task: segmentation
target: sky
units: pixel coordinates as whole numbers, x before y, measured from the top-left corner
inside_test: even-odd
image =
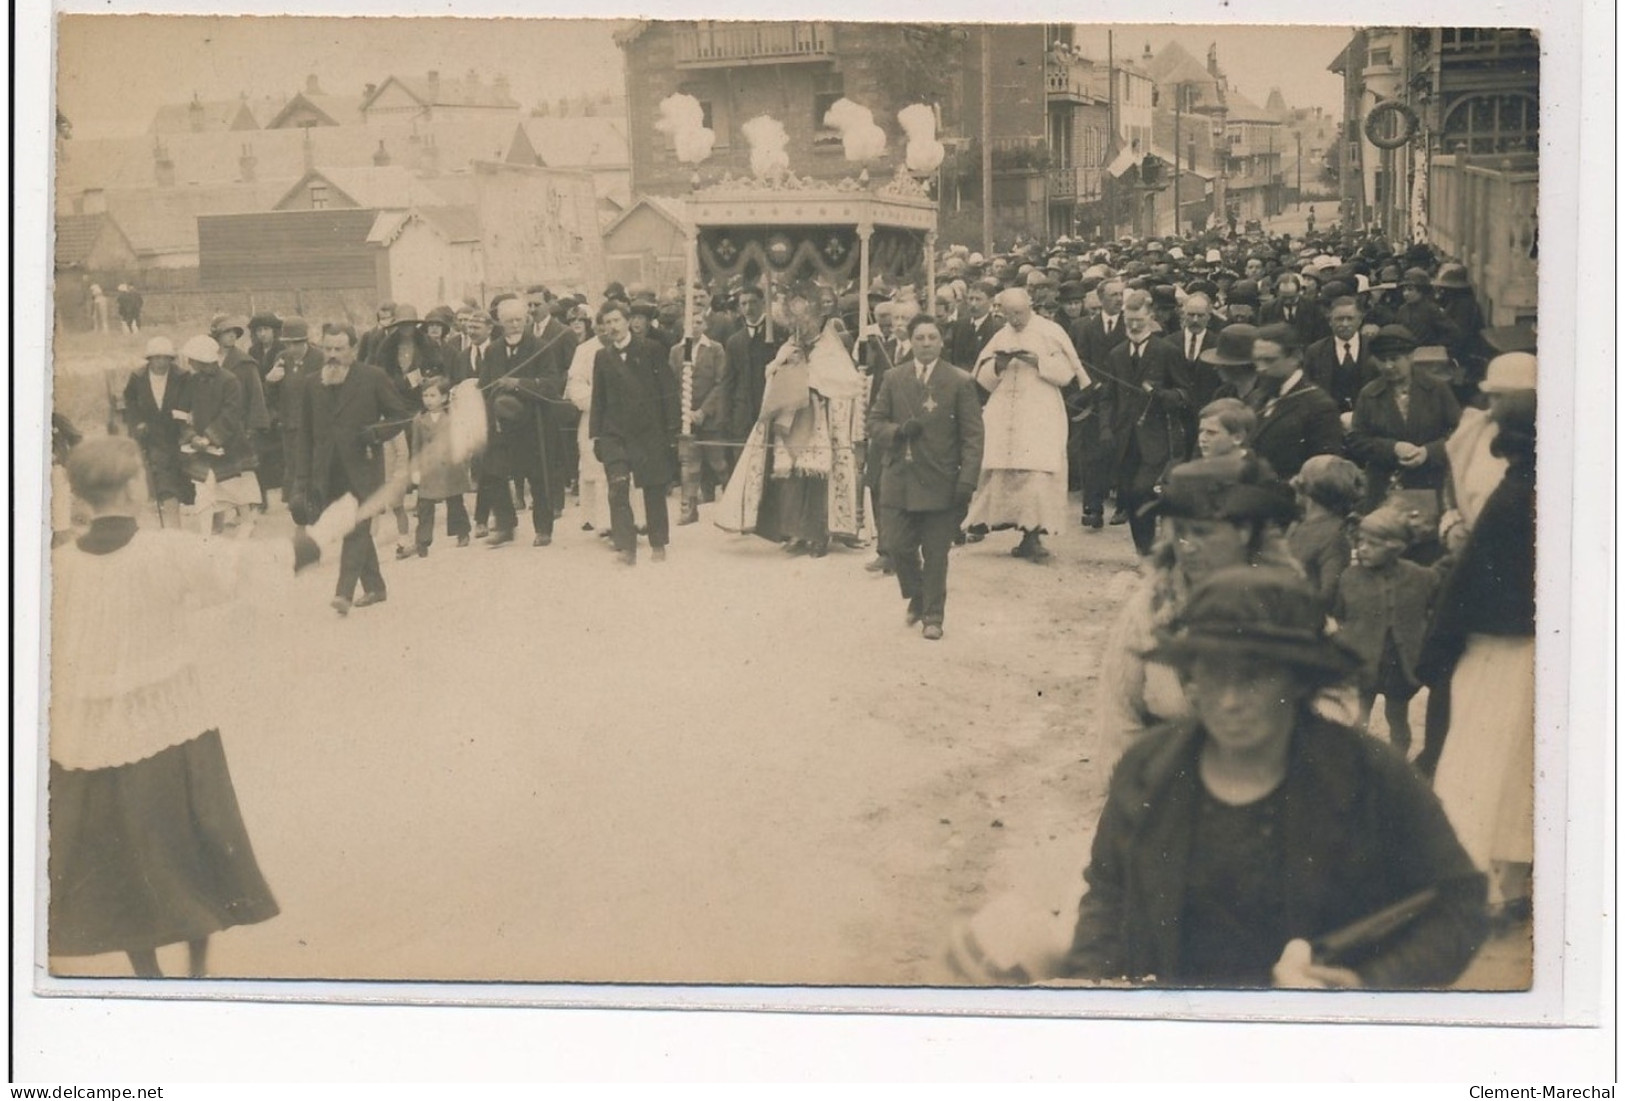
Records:
[[[421,74],[435,68],[449,77],[476,67],[487,81],[500,73],[509,77],[514,96],[525,106],[567,95],[622,90],[621,56],[611,37],[619,22],[613,20],[324,18],[228,16],[66,16],[60,22],[58,57],[59,103],[81,137],[144,133],[159,105],[188,101],[194,93],[207,100],[289,94],[303,87],[307,73],[318,74],[324,92],[360,95],[363,87],[393,72]],[[1215,41],[1227,76],[1244,94],[1262,104],[1273,86],[1280,87],[1289,104],[1339,110],[1341,84],[1325,67],[1348,41],[1347,28],[1322,27],[1117,25],[1115,48],[1137,55],[1148,40],[1154,52],[1174,37],[1200,62]],[[1080,26],[1078,39],[1093,56],[1106,57],[1106,27]]]
[[[1217,44],[1220,67],[1231,85],[1262,107],[1272,87],[1279,87],[1289,107],[1321,107],[1338,118],[1342,112],[1342,79],[1326,69],[1352,37],[1352,27],[1302,26],[1205,26],[1119,25],[1112,27],[1115,55],[1139,57],[1148,41],[1154,55],[1170,39],[1178,41],[1197,62],[1204,65],[1209,44]],[[1088,56],[1106,58],[1107,27],[1096,25],[1078,27],[1077,40]]]

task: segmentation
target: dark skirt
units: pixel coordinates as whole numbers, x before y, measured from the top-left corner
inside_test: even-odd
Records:
[[[130,765],[78,771],[50,763],[48,951],[53,955],[80,956],[116,951],[137,951],[198,939],[231,926],[258,923],[280,912],[258,867],[241,816],[218,731],[212,730]]]
[[[756,532],[761,537],[780,542],[798,540],[819,544],[829,541],[828,514],[828,478],[820,475],[794,475],[787,478],[766,478],[764,482]]]

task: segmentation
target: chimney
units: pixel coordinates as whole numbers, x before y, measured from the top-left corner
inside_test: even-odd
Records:
[[[192,132],[202,132],[204,128],[204,122],[205,110],[196,92],[188,108],[190,128]]]
[[[1220,75],[1217,58],[1216,43],[1211,43],[1207,52],[1207,70],[1210,75],[1216,78]]]
[[[250,144],[245,143],[242,147],[242,152],[239,162],[240,174],[242,182],[254,182],[256,179],[257,159],[254,155]]]
[[[312,139],[312,127],[302,127],[302,150],[304,169],[307,173],[315,169],[315,154]]]
[[[380,139],[377,150],[374,153],[372,158],[374,166],[383,167],[390,165],[391,160],[390,156],[385,147],[383,139]]]
[[[371,97],[377,89],[377,83],[367,82],[364,87],[363,100],[367,99]]]
[[[305,93],[309,95],[316,95],[321,94],[318,77],[316,74],[308,74],[305,85]]]
[[[165,145],[161,140],[155,143],[154,151],[156,180],[159,187],[173,187],[176,183],[176,175],[175,166]]]

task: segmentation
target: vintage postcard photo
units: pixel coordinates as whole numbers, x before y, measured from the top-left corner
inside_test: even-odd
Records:
[[[63,15],[56,19],[46,718],[39,783],[37,974],[42,992],[164,993],[176,978],[556,985],[759,988],[916,988],[952,1003],[966,991],[1033,991],[1035,1012],[1089,1013],[1094,990],[1135,1014],[1158,1013],[1142,989],[1529,992],[1541,922],[1562,923],[1562,772],[1537,785],[1535,763],[1565,760],[1537,713],[1537,680],[1565,667],[1567,642],[1537,659],[1536,506],[1543,37],[1532,27]]]

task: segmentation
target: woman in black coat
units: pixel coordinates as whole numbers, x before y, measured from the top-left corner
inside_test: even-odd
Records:
[[[1307,703],[1322,686],[1348,675],[1354,658],[1328,637],[1316,594],[1294,572],[1264,567],[1238,567],[1217,572],[1192,593],[1181,621],[1160,635],[1155,657],[1179,667],[1195,716],[1146,735],[1124,755],[1113,776],[1095,839],[1073,942],[1061,972],[1064,977],[1173,985],[1413,988],[1443,986],[1457,978],[1474,956],[1485,932],[1484,884],[1426,784],[1390,748],[1314,714]],[[1333,936],[1397,905],[1406,913],[1396,927],[1341,943]]]

